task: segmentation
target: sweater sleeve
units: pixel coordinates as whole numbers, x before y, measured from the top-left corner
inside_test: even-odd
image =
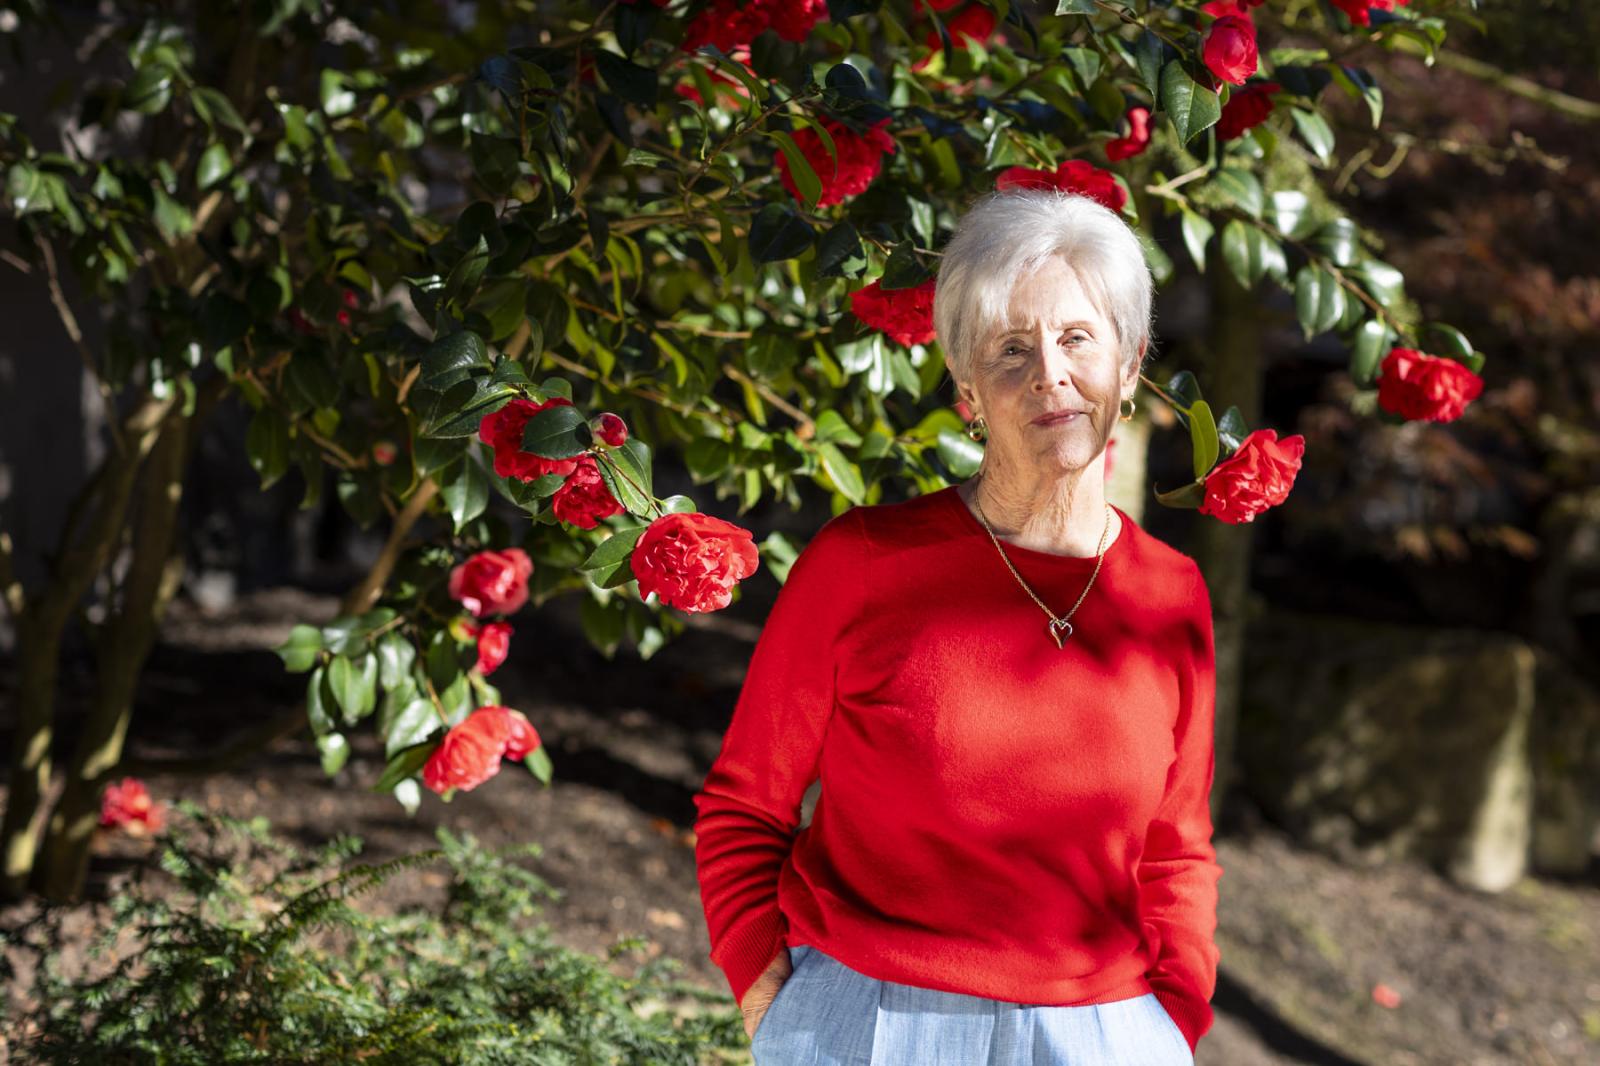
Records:
[[[835,641],[858,607],[865,574],[861,556],[864,544],[858,507],[827,521],[794,560],[758,638],[720,751],[696,795],[695,856],[713,961],[724,971],[737,1004],[786,943],[786,927],[776,899],[779,874],[797,835],[804,794],[818,774],[822,741],[835,702]]]
[[[1215,654],[1211,602],[1206,583],[1197,565],[1193,567],[1192,610],[1177,646],[1181,701],[1174,729],[1176,754],[1161,802],[1149,828],[1138,870],[1140,911],[1147,938],[1160,945],[1152,968],[1145,974],[1157,998],[1186,1037],[1192,1051],[1213,1023],[1212,999],[1220,954],[1214,939],[1217,922],[1218,882],[1222,874],[1212,842],[1213,827],[1209,807],[1215,764]]]

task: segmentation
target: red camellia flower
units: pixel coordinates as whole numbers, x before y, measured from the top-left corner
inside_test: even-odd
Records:
[[[1222,16],[1209,27],[1203,45],[1202,56],[1206,66],[1217,79],[1239,86],[1256,71],[1258,64],[1257,45],[1253,21],[1237,16]]]
[[[1274,110],[1271,94],[1281,89],[1280,83],[1264,81],[1250,84],[1241,89],[1231,92],[1228,102],[1224,106],[1216,126],[1219,141],[1228,141],[1239,137],[1265,120]]]
[[[389,466],[394,462],[398,454],[396,446],[393,442],[386,439],[375,441],[372,447],[372,455],[375,462],[381,466]]]
[[[573,405],[566,397],[555,396],[542,404],[518,397],[480,421],[479,439],[494,448],[494,470],[500,476],[529,482],[547,474],[569,475],[577,466],[575,458],[549,459],[522,450],[523,433],[528,420],[541,410],[558,405]]]
[[[1253,22],[1252,9],[1262,4],[1266,0],[1211,0],[1201,6],[1204,13],[1217,17],[1235,16]]]
[[[971,423],[973,416],[969,404],[964,400],[957,400],[953,405],[953,409],[957,412],[964,422]]]
[[[1138,155],[1145,151],[1150,143],[1151,137],[1149,126],[1150,110],[1143,106],[1130,109],[1127,115],[1127,119],[1130,130],[1128,135],[1115,138],[1107,142],[1104,150],[1109,161],[1118,161]]]
[[[478,618],[493,614],[509,614],[521,608],[528,600],[527,581],[533,570],[531,559],[521,548],[512,547],[502,550],[486,550],[478,552],[453,568],[448,579],[448,594]]]
[[[1402,6],[1409,6],[1409,0],[1332,0],[1333,5],[1345,13],[1354,24],[1364,26],[1370,25],[1370,11],[1374,9],[1386,11],[1393,11],[1397,3]]]
[[[995,31],[996,17],[991,9],[981,4],[972,4],[945,21],[945,28],[950,36],[953,49],[967,49],[969,40],[982,44],[988,41]],[[920,70],[931,62],[934,55],[942,50],[942,42],[937,29],[931,29],[923,42],[930,52],[912,64],[912,70]]]
[[[621,447],[629,437],[625,421],[615,413],[609,412],[604,412],[598,417],[595,433],[604,443],[611,447]]]
[[[1461,362],[1395,346],[1382,361],[1378,383],[1378,402],[1382,408],[1409,420],[1447,422],[1459,418],[1467,405],[1481,394],[1485,383],[1481,377]]]
[[[816,206],[830,206],[864,191],[880,171],[883,154],[898,150],[892,136],[884,128],[890,120],[883,118],[864,135],[824,114],[820,120],[834,141],[838,154],[837,166],[815,130],[809,126],[793,132],[793,140],[821,181],[823,190]],[[793,180],[786,156],[779,154],[777,161],[781,181],[798,203],[804,201]]]
[[[685,51],[695,51],[707,44],[715,44],[721,51],[731,54],[735,46],[751,44],[760,33],[771,27],[784,40],[799,43],[808,36],[816,22],[827,16],[826,0],[713,0],[712,4],[689,23],[680,47]]]
[[[510,638],[513,634],[513,628],[510,623],[502,621],[489,622],[482,625],[469,621],[462,626],[468,636],[475,639],[478,655],[476,667],[483,676],[487,676],[504,663],[508,655]]]
[[[1305,439],[1298,433],[1279,441],[1275,429],[1262,429],[1251,432],[1228,459],[1216,465],[1206,478],[1204,500],[1199,508],[1199,512],[1233,524],[1251,522],[1260,513],[1283,502],[1287,498],[1304,455]]]
[[[600,519],[621,513],[625,510],[611,493],[600,473],[597,462],[591,454],[578,457],[578,465],[552,497],[552,511],[558,519],[583,529],[593,529]]]
[[[936,280],[932,278],[913,288],[884,290],[880,279],[850,294],[851,308],[856,317],[868,325],[882,332],[901,345],[927,344],[936,337],[933,323],[933,304]]]
[[[1096,200],[1112,210],[1120,212],[1127,201],[1127,192],[1115,179],[1111,173],[1085,161],[1073,159],[1062,162],[1054,172],[1018,166],[1009,167],[996,177],[995,188],[1002,191],[1030,188],[1051,189],[1081,194]]]
[[[731,601],[731,587],[754,572],[760,559],[750,531],[711,515],[695,512],[669,512],[654,520],[636,542],[629,561],[637,579],[641,598],[656,593],[662,603],[689,612],[703,612],[725,608]]]
[[[535,729],[520,712],[499,705],[489,705],[478,708],[448,732],[423,767],[423,782],[431,790],[442,795],[452,789],[471,790],[499,772],[502,758],[522,759],[541,744]]]
[[[138,778],[126,776],[118,783],[108,784],[103,792],[99,825],[109,827],[122,827],[134,835],[158,832],[165,823],[165,811],[151,797],[145,784]]]

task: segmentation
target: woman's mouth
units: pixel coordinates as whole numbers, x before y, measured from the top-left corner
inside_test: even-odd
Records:
[[[1071,411],[1069,412],[1058,412],[1036,418],[1032,424],[1042,426],[1050,426],[1068,423],[1080,416],[1083,412]]]

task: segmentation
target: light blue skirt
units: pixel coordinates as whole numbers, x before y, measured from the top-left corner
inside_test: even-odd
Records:
[[[1194,1066],[1187,1040],[1153,993],[1123,1000],[1083,1006],[1029,1005],[884,981],[861,974],[813,946],[803,945],[787,947],[793,970],[762,1017],[752,1039],[754,1066]]]

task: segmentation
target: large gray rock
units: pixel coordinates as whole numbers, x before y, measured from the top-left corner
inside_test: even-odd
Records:
[[[1531,646],[1513,636],[1473,630],[1443,630],[1270,610],[1253,621],[1247,643],[1238,749],[1243,786],[1272,818],[1308,844],[1357,863],[1378,863],[1405,856],[1425,860],[1461,884],[1498,892],[1522,877],[1532,860],[1582,866],[1595,825],[1596,736],[1600,734],[1600,706],[1581,680],[1539,660]]]

